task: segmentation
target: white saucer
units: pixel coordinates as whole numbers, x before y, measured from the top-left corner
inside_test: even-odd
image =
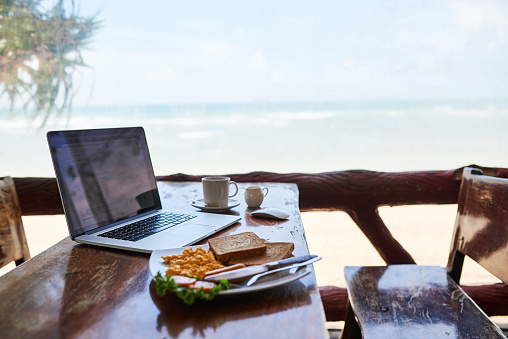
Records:
[[[228,199],[228,206],[215,207],[209,206],[205,204],[204,199],[197,199],[192,202],[192,206],[200,209],[204,211],[222,211],[229,210],[240,205],[240,204],[241,203],[236,200],[232,199]]]

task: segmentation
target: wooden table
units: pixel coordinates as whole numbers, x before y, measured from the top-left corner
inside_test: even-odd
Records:
[[[43,338],[47,337],[80,338],[317,338],[328,338],[324,313],[315,278],[314,272],[297,281],[268,290],[239,295],[218,296],[211,302],[200,301],[188,306],[171,294],[164,297],[156,296],[153,281],[148,268],[149,255],[144,254],[77,244],[67,238],[0,278],[0,338]],[[269,192],[262,205],[284,209],[290,213],[290,220],[278,221],[250,217],[243,196],[247,184],[239,184],[240,189],[237,198],[242,204],[228,213],[242,215],[242,221],[222,231],[218,235],[252,231],[268,241],[292,241],[295,245],[294,255],[309,254],[298,206],[298,189],[295,184],[267,183]],[[176,183],[159,182],[159,187],[164,206],[170,206],[181,209],[194,209],[190,204],[191,200],[202,197],[201,183],[192,182]]]

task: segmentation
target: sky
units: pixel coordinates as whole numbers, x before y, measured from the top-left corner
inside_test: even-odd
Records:
[[[191,103],[392,100],[507,99],[508,83],[508,3],[504,0],[418,1],[254,1],[150,1],[145,3],[114,0],[77,1],[80,15],[96,15],[102,24],[83,56],[90,68],[82,70],[74,79],[78,89],[74,102],[76,106],[111,106],[181,104]]]

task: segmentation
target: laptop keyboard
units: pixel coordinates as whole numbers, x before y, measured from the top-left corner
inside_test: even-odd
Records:
[[[161,213],[133,223],[98,235],[102,237],[132,241],[137,241],[182,223],[196,217],[195,215],[180,214],[172,213]]]

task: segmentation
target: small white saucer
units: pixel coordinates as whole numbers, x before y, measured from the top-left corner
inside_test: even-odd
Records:
[[[228,199],[228,206],[223,206],[217,207],[209,206],[205,204],[204,199],[197,199],[192,202],[192,206],[200,209],[204,211],[222,211],[229,210],[240,205],[240,204],[241,203],[236,200],[232,199]]]

